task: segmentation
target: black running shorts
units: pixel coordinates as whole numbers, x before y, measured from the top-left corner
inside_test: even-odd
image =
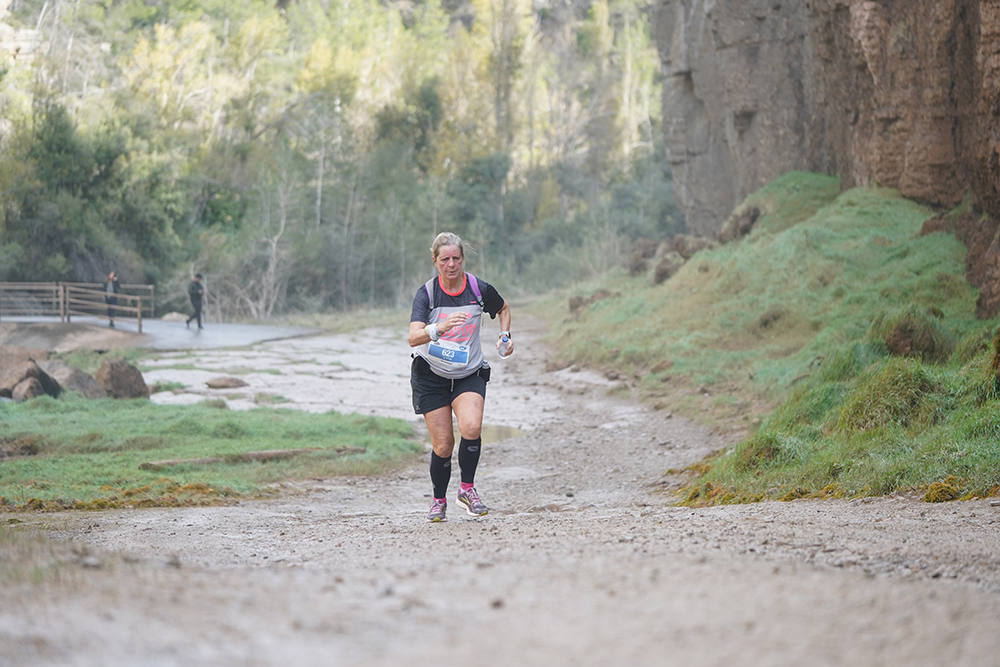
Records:
[[[419,356],[415,356],[411,365],[411,384],[413,408],[416,414],[422,414],[450,405],[459,394],[471,391],[478,393],[485,398],[487,381],[482,370],[464,378],[453,380],[436,375],[431,369],[426,360]]]

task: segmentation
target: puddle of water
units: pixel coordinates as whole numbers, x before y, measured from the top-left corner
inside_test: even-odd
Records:
[[[521,436],[525,433],[522,429],[511,426],[482,424],[482,438],[484,442],[496,442]]]

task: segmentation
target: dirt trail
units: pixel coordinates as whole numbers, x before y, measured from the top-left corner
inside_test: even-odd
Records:
[[[588,665],[997,664],[1000,643],[1000,510],[984,502],[926,504],[912,498],[759,504],[700,509],[674,507],[659,485],[666,470],[685,465],[727,444],[721,437],[683,419],[607,396],[610,382],[586,371],[546,373],[539,329],[516,325],[517,355],[495,365],[487,403],[488,430],[477,484],[492,512],[482,520],[466,518],[452,501],[447,523],[424,522],[429,493],[425,456],[386,478],[323,479],[287,486],[279,499],[215,508],[161,509],[16,516],[55,538],[50,557],[66,562],[57,575],[0,592],[0,665],[350,665],[475,664]],[[247,389],[156,395],[159,402],[186,402],[223,394],[235,409],[252,406],[255,393],[281,394],[295,408],[352,410],[410,418],[403,332],[372,331],[363,336],[328,336],[264,343],[245,350],[184,354],[183,362],[206,370],[188,370],[169,357],[146,380],[177,380],[195,388],[212,376],[240,371]]]

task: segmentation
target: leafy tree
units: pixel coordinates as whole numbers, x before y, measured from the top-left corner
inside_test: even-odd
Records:
[[[40,27],[47,49],[32,61],[14,61],[0,77],[0,206],[0,274],[9,279],[97,279],[113,264],[124,274],[158,282],[183,305],[183,287],[193,269],[206,272],[217,315],[266,317],[286,309],[348,308],[361,304],[407,303],[414,283],[427,274],[426,247],[434,233],[451,228],[468,238],[476,270],[503,271],[511,281],[572,279],[605,266],[634,238],[667,236],[680,228],[657,126],[657,57],[650,46],[646,4],[638,0],[595,0],[584,7],[563,4],[534,9],[526,0],[477,0],[402,4],[368,0],[337,4],[321,0],[227,2],[222,0],[57,1],[16,4],[12,20]]]

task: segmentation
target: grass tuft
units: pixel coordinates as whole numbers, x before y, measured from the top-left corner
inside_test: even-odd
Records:
[[[919,362],[906,359],[891,359],[857,384],[856,388],[845,399],[836,428],[843,432],[858,432],[895,424],[905,426],[927,419],[927,412],[933,409],[933,395],[938,388]]]
[[[889,353],[898,356],[915,357],[928,362],[939,363],[949,359],[955,347],[954,335],[945,328],[938,315],[931,311],[912,306],[902,311],[891,315],[881,314],[872,324],[869,331],[869,338],[884,343]]]

